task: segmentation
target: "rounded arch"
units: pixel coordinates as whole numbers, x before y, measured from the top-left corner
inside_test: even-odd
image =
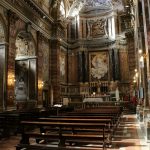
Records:
[[[3,93],[7,93],[6,86],[7,82],[6,84],[7,78],[6,80],[7,70],[7,65],[5,65],[7,58],[7,50],[8,48],[5,43],[9,42],[8,41],[8,35],[7,37],[8,33],[7,35],[8,32],[5,20],[4,19],[2,14],[0,12],[0,48],[1,46],[0,51],[0,77],[1,75],[0,82],[0,109],[1,109],[5,110],[6,108],[6,95]]]
[[[31,33],[25,30],[20,30],[22,31],[18,31],[16,35],[16,40],[15,44],[16,48],[15,59],[15,97],[18,107],[20,107],[19,104],[27,102],[25,101],[28,100],[33,100],[34,105],[36,103],[37,91],[37,87],[36,89],[37,83],[37,77],[36,79],[37,68],[36,45],[35,41]],[[26,106],[28,105],[27,103]],[[18,108],[21,109],[23,108]]]
[[[28,58],[31,57],[36,56],[36,46],[35,41],[31,33],[29,32],[27,32],[23,30],[21,31],[19,31],[16,36],[16,43],[15,41],[16,49],[16,59],[24,57]]]
[[[8,33],[7,35],[8,32],[6,24],[4,19],[1,13],[0,16],[0,42],[2,43],[7,42],[8,36],[7,38]]]

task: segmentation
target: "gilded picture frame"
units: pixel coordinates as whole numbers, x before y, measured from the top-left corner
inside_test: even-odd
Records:
[[[91,82],[99,80],[102,81],[108,81],[109,77],[109,56],[107,51],[103,51],[101,52],[90,52],[89,55],[89,79]]]

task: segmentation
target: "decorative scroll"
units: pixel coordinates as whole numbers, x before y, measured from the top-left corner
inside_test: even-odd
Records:
[[[103,80],[108,80],[108,70],[109,68],[108,63],[109,65],[108,60],[108,53],[106,52],[97,52],[93,53],[90,53],[89,57],[90,69],[90,81]]]

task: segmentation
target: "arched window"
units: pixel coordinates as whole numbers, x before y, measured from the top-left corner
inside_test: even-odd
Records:
[[[66,16],[65,8],[64,1],[62,0],[60,4],[60,15],[64,17]]]

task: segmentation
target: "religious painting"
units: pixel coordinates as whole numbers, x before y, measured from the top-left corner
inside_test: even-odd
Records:
[[[92,25],[91,30],[91,36],[93,37],[97,37],[97,36],[101,37],[105,35],[106,33],[105,27],[106,25],[106,20],[104,19],[100,19],[96,20]]]
[[[94,81],[101,80],[103,81],[108,80],[109,64],[108,56],[108,52],[104,52],[105,51],[101,52],[91,52],[89,55],[89,61],[90,65],[89,63],[90,70],[89,68],[90,73],[89,78],[90,76],[90,81]]]
[[[16,58],[22,57],[35,56],[35,46],[33,40],[32,35],[27,33],[24,31],[23,31],[19,33],[16,39],[16,44],[15,42],[16,48]]]
[[[60,58],[60,76],[61,80],[65,80],[66,69],[65,65],[66,67],[66,58],[64,53],[61,53]]]

